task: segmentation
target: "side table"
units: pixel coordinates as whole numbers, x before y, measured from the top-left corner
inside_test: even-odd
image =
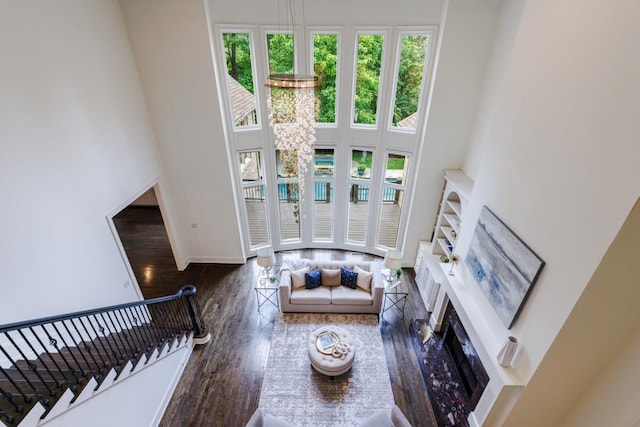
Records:
[[[279,290],[279,270],[268,275],[261,274],[258,278],[255,287],[254,287],[256,294],[258,306],[258,311],[260,311],[261,307],[268,302],[275,306],[280,311],[278,294]],[[270,276],[276,279],[272,281],[269,278]],[[273,267],[279,267],[278,265]]]
[[[407,298],[409,294],[406,286],[403,281],[398,279],[398,280],[392,283],[387,280],[384,280],[385,289],[384,290],[384,297],[382,313],[383,318],[385,312],[395,307],[402,312],[403,319],[404,317],[404,312]]]

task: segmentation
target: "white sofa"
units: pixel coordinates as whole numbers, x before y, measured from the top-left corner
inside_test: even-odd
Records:
[[[283,312],[309,312],[332,313],[366,313],[379,314],[382,306],[384,286],[377,262],[361,262],[326,260],[296,260],[282,263],[279,290],[280,307]],[[298,272],[298,277],[303,269],[308,268],[310,272],[317,269],[338,270],[342,267],[353,271],[357,267],[366,271],[372,273],[369,292],[359,285],[354,289],[341,285],[328,286],[324,284],[314,289],[308,289],[303,286],[298,287],[292,285],[292,272]]]
[[[362,422],[358,427],[412,427],[411,425],[398,406],[395,404],[391,410],[386,409],[380,410],[369,417]],[[254,413],[245,427],[295,427],[285,421],[269,414],[265,414],[263,410],[258,408]]]

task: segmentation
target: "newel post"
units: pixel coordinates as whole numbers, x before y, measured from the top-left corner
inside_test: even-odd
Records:
[[[209,328],[204,323],[198,302],[195,296],[196,294],[196,287],[193,285],[186,285],[181,290],[182,294],[186,297],[188,311],[192,322],[194,334],[193,341],[195,345],[205,344],[211,339]]]

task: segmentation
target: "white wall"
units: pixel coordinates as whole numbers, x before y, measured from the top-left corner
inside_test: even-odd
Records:
[[[476,2],[458,1],[447,2],[446,17],[443,26],[442,40],[432,97],[420,161],[404,253],[405,262],[411,263],[416,254],[419,241],[429,239],[432,233],[439,202],[442,193],[444,169],[462,167],[477,112],[478,102],[484,85],[485,77],[503,4],[503,0],[485,0]]]
[[[572,406],[576,407],[573,416],[577,418],[587,417],[591,414],[602,416],[607,413],[610,425],[622,425],[612,422],[616,419],[622,420],[636,410],[640,392],[627,393],[623,384],[619,382],[620,378],[633,378],[640,375],[640,367],[635,363],[624,365],[625,356],[630,350],[627,344],[635,339],[640,323],[640,313],[637,309],[640,298],[640,289],[636,285],[640,280],[640,264],[636,262],[636,255],[640,250],[640,203],[636,205],[613,241],[535,372],[514,412],[509,417],[509,425],[563,425],[562,419]],[[527,414],[535,410],[544,414],[531,421]],[[614,415],[614,403],[622,412]],[[593,400],[592,394],[596,394],[603,399]],[[603,371],[607,372],[603,380]]]
[[[320,2],[309,0],[295,0],[292,2],[296,24],[301,25],[304,16],[304,24],[308,26],[319,25],[355,25],[359,26],[376,25],[433,25],[439,22],[442,8],[443,0],[438,0],[425,2],[421,0],[405,0],[394,2],[392,8],[387,0],[351,0],[347,1],[339,0],[324,0]],[[216,23],[237,24],[257,24],[280,25],[284,27],[292,22],[291,18],[287,11],[288,0],[261,1],[257,0],[240,2],[232,0],[203,0],[209,3],[211,11]]]
[[[489,63],[485,75],[484,87],[478,101],[477,113],[472,127],[469,145],[467,150],[462,168],[468,176],[474,180],[477,174],[481,155],[484,151],[485,145],[489,143],[491,136],[491,128],[495,111],[495,105],[503,86],[506,69],[511,53],[512,46],[518,31],[521,16],[526,0],[505,0],[496,29],[496,34],[489,59]]]
[[[245,258],[241,244],[218,101],[203,0],[178,1],[172,0],[121,0],[121,7],[143,87],[152,123],[162,154],[173,197],[173,205],[178,217],[178,234],[183,236],[186,250],[185,262],[244,262]]]
[[[605,425],[627,427],[640,426],[640,408],[638,408],[638,385],[640,381],[640,367],[638,363],[640,359],[640,327],[626,339],[627,344],[618,348],[615,355],[602,369],[602,373],[589,387],[567,418],[562,421],[562,425],[580,427],[597,427]]]
[[[566,408],[551,408],[563,385],[562,378],[537,371],[542,361],[551,365],[564,359],[561,346],[554,349],[558,354],[546,353],[555,347],[554,340],[567,320],[640,193],[640,175],[637,168],[640,152],[637,136],[640,132],[640,124],[635,117],[640,109],[640,41],[635,33],[634,17],[640,15],[640,3],[629,1],[620,2],[563,0],[559,1],[529,1],[525,5],[509,60],[505,61],[504,80],[497,96],[490,130],[480,154],[472,199],[463,219],[464,227],[458,245],[464,256],[481,207],[486,204],[547,263],[511,332],[522,344],[515,361],[517,370],[528,385],[507,424],[525,426],[527,418],[538,425],[552,425]],[[502,327],[481,291],[476,289],[475,296],[496,328]],[[616,311],[613,303],[606,303],[593,313],[604,323]],[[582,374],[589,378],[596,373],[591,370]],[[593,359],[584,364],[592,369]]]
[[[137,299],[133,286],[123,287],[129,277],[105,217],[140,193],[161,174],[155,156],[154,141],[132,55],[118,4],[110,1],[61,0],[54,2],[25,0],[0,3],[0,49],[3,59],[0,69],[0,193],[2,204],[0,211],[0,282],[2,289],[0,308],[0,323],[4,323],[123,302]]]

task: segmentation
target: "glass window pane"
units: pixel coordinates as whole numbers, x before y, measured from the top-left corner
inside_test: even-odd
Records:
[[[336,96],[338,49],[338,34],[313,34],[314,47],[313,64],[315,76],[318,76],[319,88],[315,90],[316,97],[319,101],[319,112],[315,122],[320,123],[335,123],[336,105]]]
[[[276,150],[276,162],[277,178],[292,178],[297,176],[298,170],[298,159],[297,152],[293,150]]]
[[[371,179],[371,169],[373,158],[373,154],[371,151],[361,150],[352,150],[352,154],[351,171],[350,173],[352,178],[365,179]]]
[[[318,181],[314,183],[314,208],[313,236],[314,240],[333,240],[333,218],[334,192],[333,183],[326,181]]]
[[[354,123],[359,124],[375,125],[377,116],[377,107],[384,36],[376,34],[362,34],[358,36],[357,69],[354,103]]]
[[[369,184],[359,184],[353,183],[350,187],[348,220],[347,239],[353,242],[364,243],[366,238],[366,231],[368,219]]]
[[[252,247],[266,243],[269,241],[264,190],[264,185],[258,185],[243,188],[245,205],[248,219],[249,233],[250,242]]]
[[[257,124],[257,116],[251,56],[250,33],[223,33],[223,40],[227,71],[227,80],[232,109],[232,119],[234,127],[251,126]]]
[[[392,126],[415,130],[416,126],[416,116],[422,85],[423,75],[429,42],[429,37],[426,33],[421,35],[406,35],[402,37],[401,48],[401,53],[399,61],[392,122]]]
[[[245,152],[239,153],[238,157],[240,166],[241,176],[243,182],[248,182],[257,181],[262,179],[262,166],[261,161],[260,152],[255,151],[253,152]]]
[[[314,149],[314,177],[320,177],[329,178],[334,176],[334,149]]]
[[[282,183],[278,184],[279,211],[281,232],[281,238],[283,241],[290,240],[296,240],[300,238],[300,217],[298,193],[298,186],[297,182],[293,182],[289,183]]]
[[[267,42],[269,69],[269,74],[294,74],[294,49],[293,34],[280,33],[276,34],[266,34]]]
[[[404,184],[406,180],[406,176],[408,169],[409,158],[403,155],[393,154],[389,153],[387,158],[387,162],[385,172],[385,181],[389,183],[400,184]]]
[[[392,248],[396,248],[398,232],[404,195],[404,191],[384,186],[383,191],[382,206],[378,232],[378,240],[377,245]]]

